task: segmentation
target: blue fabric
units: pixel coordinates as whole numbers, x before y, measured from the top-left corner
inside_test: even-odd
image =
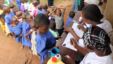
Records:
[[[66,22],[66,27],[69,27],[71,23],[73,20],[73,18],[69,17]]]
[[[15,26],[14,27],[10,25],[9,30],[10,28],[11,33],[14,33],[16,37],[14,38],[16,38],[16,42],[21,42],[21,38],[20,35],[22,30],[21,29],[19,24]]]
[[[72,11],[77,12],[78,10],[78,4],[77,0],[74,0],[73,7],[72,6]]]
[[[36,37],[37,46],[36,44],[37,48],[36,46],[37,51],[40,56],[41,60],[41,64],[43,64],[43,62],[45,59],[47,55],[48,51],[48,49],[49,49],[55,46],[56,42],[56,41],[52,34],[48,31],[48,32],[42,35],[41,36],[38,32],[37,34]]]
[[[19,11],[21,7],[21,0],[16,0],[16,4],[17,4]]]
[[[9,26],[11,22],[12,18],[10,14],[6,14],[8,15],[5,15],[4,20],[5,18],[5,21],[7,24]]]
[[[10,12],[10,16],[13,18],[15,16],[14,12]]]
[[[30,30],[31,29],[30,24],[25,21],[23,21],[22,24],[22,45],[25,46],[31,47],[31,42],[30,41],[26,39],[26,35]],[[28,36],[29,38],[31,37],[29,36]]]

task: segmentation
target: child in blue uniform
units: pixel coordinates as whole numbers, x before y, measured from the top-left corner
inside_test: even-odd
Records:
[[[6,34],[7,35],[11,34],[10,33],[9,26],[11,23],[12,18],[12,14],[10,12],[10,8],[8,7],[7,6],[4,10],[5,14],[5,18],[4,16],[5,21],[5,25],[6,29],[5,28]]]
[[[56,42],[55,38],[53,36],[49,31],[49,26],[50,22],[48,18],[49,17],[44,16],[46,15],[40,15],[42,16],[37,16],[34,21],[35,21],[35,27],[39,28],[37,29],[36,42],[36,48],[37,52],[40,56],[40,64],[44,64],[44,60],[46,59],[48,54],[48,50],[55,46]]]
[[[11,24],[9,27],[10,27],[10,30],[12,34],[15,38],[17,43],[21,42],[21,37],[22,39],[21,35],[21,31],[22,31],[20,27],[19,23],[15,17],[13,17]]]
[[[26,34],[30,31],[31,27],[30,26],[29,21],[26,21],[25,16],[24,16],[22,24],[22,44],[24,48],[24,46],[27,47],[31,48],[31,42],[30,41],[26,39]],[[29,38],[31,37],[29,36],[28,36]]]

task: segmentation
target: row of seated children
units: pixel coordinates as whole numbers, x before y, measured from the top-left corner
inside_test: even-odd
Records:
[[[41,62],[40,60],[41,64],[43,64],[45,58],[46,58],[48,50],[49,49],[55,46],[56,42],[56,39],[54,38],[57,38],[58,34],[56,29],[56,22],[55,21],[54,19],[51,19],[51,23],[45,13],[45,12],[38,13],[40,12],[40,8],[42,10],[43,8],[43,11],[48,11],[46,10],[47,8],[46,4],[45,7],[42,8],[42,7],[40,4],[39,6],[37,2],[34,3],[33,1],[34,6],[35,5],[38,5],[38,7],[36,11],[37,12],[39,12],[35,14],[37,15],[30,15],[31,12],[30,11],[28,15],[25,10],[24,13],[22,10],[16,9],[16,8],[12,6],[10,7],[4,6],[3,11],[4,9],[5,16],[1,18],[4,18],[4,22],[2,23],[6,23],[3,25],[5,25],[5,29],[6,35],[10,36],[8,35],[10,35],[14,37],[16,41],[16,42],[21,43],[22,43],[23,47],[27,47],[32,49],[33,50],[33,54],[36,55],[38,54],[40,56]],[[60,19],[61,22],[62,20],[61,28],[62,30],[63,26],[63,21],[62,21],[63,18]],[[54,32],[54,30],[57,34],[53,36]],[[50,26],[49,27],[50,22],[53,26]],[[60,13],[61,14],[61,12],[57,12],[58,15]],[[60,18],[60,17],[61,16],[60,14],[58,18]],[[49,28],[50,32],[48,30]],[[55,22],[55,23],[52,23],[53,22]],[[57,21],[59,22],[59,20]],[[38,41],[38,45],[37,43]],[[62,31],[63,33],[63,30]]]

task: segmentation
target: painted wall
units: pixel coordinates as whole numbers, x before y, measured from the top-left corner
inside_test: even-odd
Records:
[[[113,0],[108,0],[104,13],[104,14],[108,20],[112,23],[112,27],[113,25]]]

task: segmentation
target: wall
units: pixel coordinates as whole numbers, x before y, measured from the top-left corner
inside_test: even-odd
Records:
[[[104,14],[108,20],[112,23],[112,27],[113,25],[113,0],[108,0],[107,4],[106,5],[106,10],[105,8]]]

